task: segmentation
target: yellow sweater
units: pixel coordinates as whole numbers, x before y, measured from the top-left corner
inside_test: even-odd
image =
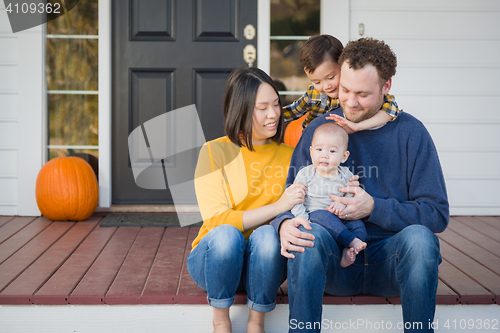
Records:
[[[276,202],[281,196],[285,189],[286,179],[293,148],[284,144],[278,145],[274,142],[266,145],[254,145],[254,152],[249,151],[246,147],[239,147],[234,144],[226,137],[221,137],[205,144],[201,149],[195,173],[195,187],[197,199],[201,214],[204,221],[197,237],[192,244],[192,248],[196,247],[200,240],[212,229],[223,224],[233,225],[241,231],[247,240],[254,229],[244,230],[243,225],[243,211],[258,208]]]

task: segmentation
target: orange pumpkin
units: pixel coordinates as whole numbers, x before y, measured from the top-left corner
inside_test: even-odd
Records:
[[[289,123],[285,130],[284,137],[284,143],[295,148],[302,134],[302,124],[305,119],[307,116],[307,114]]]
[[[49,161],[43,166],[38,175],[36,182],[36,198],[38,207],[44,216],[51,220],[60,221],[81,221],[87,219],[94,211],[97,205],[98,199],[98,184],[93,170],[89,164],[81,158],[72,156],[68,157],[60,156]]]

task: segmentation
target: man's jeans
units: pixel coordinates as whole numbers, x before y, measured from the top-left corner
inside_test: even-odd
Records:
[[[187,267],[191,276],[198,286],[207,291],[207,297],[210,305],[217,308],[229,308],[233,303],[237,291],[247,291],[247,306],[251,309],[261,312],[268,312],[274,309],[276,305],[276,296],[280,286],[286,277],[286,259],[280,255],[280,243],[275,229],[268,225],[262,226],[253,231],[247,243],[241,232],[236,228],[230,225],[222,225],[213,229],[206,235],[202,239],[190,254],[187,260]]]
[[[438,238],[426,227],[419,225],[409,226],[393,236],[377,238],[369,235],[366,240],[368,247],[357,256],[355,263],[345,268],[339,267],[343,248],[336,243],[330,233],[320,225],[311,224],[312,231],[305,230],[302,226],[298,227],[303,231],[310,232],[315,236],[314,247],[306,247],[304,253],[294,252],[295,259],[288,259],[288,280],[290,332],[319,332],[320,329],[306,331],[305,327],[315,327],[313,323],[321,323],[323,293],[345,296],[360,294],[370,294],[388,297],[401,296],[401,301],[404,321],[415,328],[421,323],[422,330],[405,330],[405,332],[433,332],[428,324],[433,322],[435,309],[438,278],[438,266],[441,261]]]

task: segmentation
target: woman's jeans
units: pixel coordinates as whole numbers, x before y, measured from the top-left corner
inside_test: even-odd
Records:
[[[208,234],[204,236],[188,257],[187,266],[189,273],[198,286],[207,291],[207,298],[210,305],[217,308],[228,308],[234,303],[236,292],[247,292],[247,306],[251,309],[261,312],[268,312],[274,309],[276,305],[276,296],[280,286],[286,278],[286,259],[280,253],[280,243],[275,229],[267,224],[254,230],[246,243],[242,233],[236,228],[230,225],[221,225],[211,230]]]
[[[406,326],[405,332],[434,332],[428,325],[433,322],[436,303],[436,293],[438,281],[438,266],[441,261],[438,238],[426,227],[419,225],[411,225],[392,236],[377,237],[369,235],[366,240],[367,248],[359,254],[353,264],[345,268],[340,267],[340,260],[342,256],[342,248],[325,228],[316,224],[311,224],[312,230],[305,230],[301,225],[298,229],[314,234],[314,247],[305,247],[304,253],[294,252],[295,259],[288,259],[288,277],[289,312],[290,316],[289,332],[319,332],[321,327],[323,293],[344,296],[368,294],[390,297],[400,296],[404,322]],[[330,320],[340,320],[343,318],[324,318]]]

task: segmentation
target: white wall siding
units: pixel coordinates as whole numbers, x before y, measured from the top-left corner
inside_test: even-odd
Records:
[[[7,11],[6,13],[5,9],[0,9],[0,33],[3,33],[12,34],[12,32],[8,18]],[[2,4],[3,6],[3,2],[2,0]]]
[[[0,120],[0,149],[5,148],[10,148],[17,147],[17,136],[18,132],[17,127],[17,120],[8,121]]]
[[[439,153],[447,185],[452,215],[500,215],[500,111],[500,86],[498,80],[500,70],[500,2],[493,0],[470,1],[429,0],[411,1],[389,0],[346,0],[350,6],[349,35],[351,40],[360,38],[358,31],[359,24],[364,23],[364,37],[372,37],[386,41],[393,49],[398,57],[398,67],[391,91],[402,109],[420,119],[431,133]],[[335,31],[324,31],[334,35]]]
[[[7,63],[17,63],[18,52],[17,51],[17,38],[1,37],[0,42],[3,46],[4,47],[0,49],[0,63],[4,64]]]
[[[3,2],[2,1],[0,12],[0,215],[9,215],[17,214],[17,144],[18,140],[17,117],[17,100],[18,70],[17,65],[18,61],[17,38],[11,33],[10,26]]]
[[[17,94],[6,94],[4,91],[3,94],[0,90],[0,106],[1,104],[0,113],[0,119],[10,119],[17,118],[17,110],[18,106],[17,99]],[[2,45],[1,42],[0,40],[0,45]]]
[[[16,90],[18,85],[18,70],[17,65],[12,65],[0,64],[0,78],[2,78],[0,81],[0,90],[8,91],[9,90]]]
[[[17,177],[17,150],[0,150],[0,161],[2,161],[2,163],[0,163],[0,177],[4,177],[3,176],[11,178],[13,177]],[[4,163],[8,161],[10,163]]]
[[[13,34],[10,25],[3,3],[1,3],[0,10],[0,215],[40,215],[35,198],[35,179],[42,164],[43,147],[42,142],[44,125],[45,101],[44,74],[44,52],[43,27],[41,26]]]

